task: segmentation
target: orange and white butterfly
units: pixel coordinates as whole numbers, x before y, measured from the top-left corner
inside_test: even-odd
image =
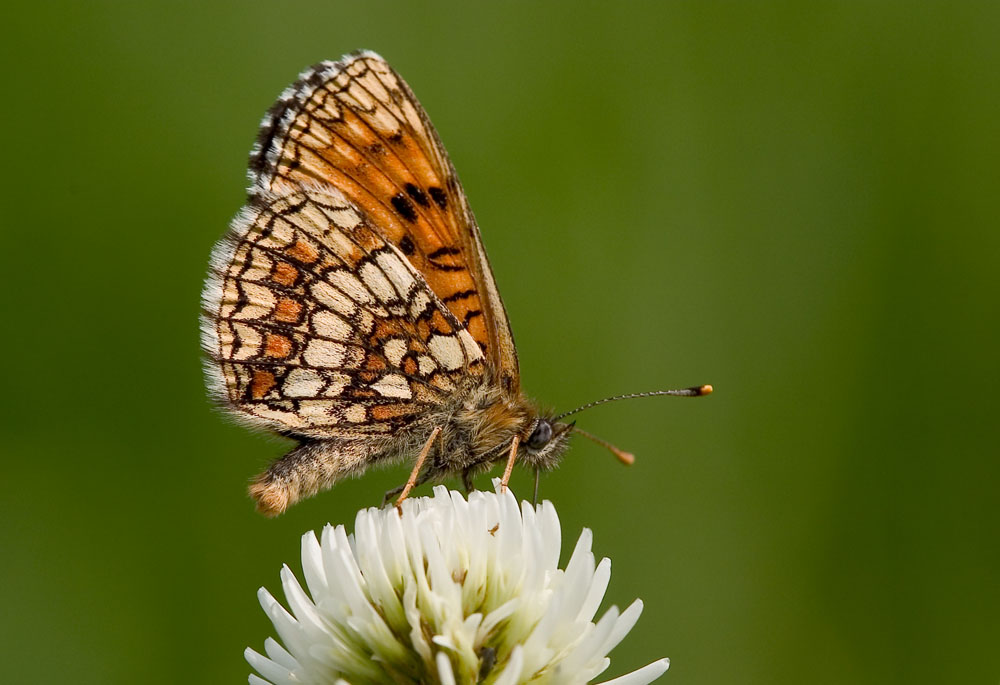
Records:
[[[255,479],[250,489],[262,514],[277,515],[289,506],[373,465],[417,458],[401,500],[415,484],[460,474],[468,490],[473,474],[506,459],[505,484],[515,460],[539,470],[555,467],[573,425],[541,412],[521,391],[516,348],[476,223],[450,161],[423,109],[401,77],[378,55],[365,51],[308,68],[266,114],[249,163],[249,200],[214,251],[203,295],[202,340],[210,390],[223,406],[249,426],[269,429],[300,442]]]

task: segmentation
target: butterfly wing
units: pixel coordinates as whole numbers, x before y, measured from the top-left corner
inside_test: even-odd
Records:
[[[211,272],[203,296],[203,345],[210,358],[208,365],[211,388],[219,400],[247,423],[298,437],[363,441],[410,424],[432,407],[444,403],[463,378],[482,372],[483,352],[458,320],[437,298],[399,249],[385,240],[368,217],[335,188],[300,188],[281,194],[264,193],[252,199],[213,254]]]
[[[405,81],[379,56],[370,52],[360,52],[336,62],[322,62],[307,70],[281,97],[263,121],[258,141],[252,154],[249,172],[254,185],[275,193],[309,183],[327,184],[340,191],[369,221],[385,241],[396,247],[423,277],[429,287],[466,328],[508,389],[515,390],[519,385],[517,356],[509,324],[481,239],[480,233],[454,169],[427,116]]]

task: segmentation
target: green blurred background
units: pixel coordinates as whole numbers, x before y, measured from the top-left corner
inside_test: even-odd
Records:
[[[996,3],[684,2],[632,3],[162,2],[27,3],[6,9],[4,45],[5,212],[0,266],[5,282],[0,593],[4,683],[245,683],[244,646],[259,648],[271,630],[253,595],[263,583],[277,592],[280,563],[298,568],[299,535],[328,521],[344,522],[405,477],[405,466],[344,483],[273,521],[256,516],[244,492],[247,479],[288,446],[233,426],[211,410],[203,392],[197,334],[198,299],[209,251],[243,201],[245,160],[262,114],[302,67],[361,47],[379,51],[405,76],[426,106],[453,158],[478,216],[519,345],[524,383],[531,394],[560,409],[619,392],[713,382],[717,394],[702,400],[653,399],[602,407],[580,416],[580,425],[638,454],[630,470],[593,445],[579,440],[541,490],[559,506],[568,549],[583,525],[595,529],[596,551],[615,560],[609,602],[646,601],[645,615],[613,657],[612,675],[668,654],[673,664],[663,683],[996,683],[1000,677],[1000,464],[997,441],[1000,106],[1000,7]],[[531,476],[519,473],[515,490],[528,495]]]

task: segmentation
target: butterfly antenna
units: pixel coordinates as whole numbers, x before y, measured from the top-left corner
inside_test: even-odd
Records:
[[[573,410],[561,414],[552,419],[557,421],[568,416],[575,414],[598,405],[620,400],[645,397],[660,396],[670,396],[693,397],[708,395],[714,391],[712,385],[702,385],[682,389],[662,390],[639,393],[623,394],[602,399],[588,403]],[[573,429],[581,433],[583,432],[578,429]]]
[[[634,455],[619,448],[602,439],[599,438],[579,428],[574,425],[571,430],[577,433],[599,445],[604,447],[613,453],[615,457],[625,465],[632,465],[635,460]]]

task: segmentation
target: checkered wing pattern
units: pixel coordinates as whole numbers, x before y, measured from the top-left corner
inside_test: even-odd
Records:
[[[397,248],[478,344],[507,390],[519,388],[517,357],[509,325],[483,246],[478,228],[451,163],[428,118],[407,84],[379,55],[362,51],[337,62],[323,62],[307,70],[282,96],[264,119],[251,159],[249,176],[256,186],[279,194],[303,184],[318,183],[338,189],[370,222],[385,241]]]
[[[442,404],[464,378],[482,373],[484,356],[479,346],[451,310],[442,303],[402,251],[383,237],[370,216],[334,187],[302,187],[280,194],[264,192],[251,199],[213,255],[211,272],[204,296],[203,337],[212,389],[219,399],[249,424],[307,438],[364,439],[390,433],[418,419],[430,408]]]

